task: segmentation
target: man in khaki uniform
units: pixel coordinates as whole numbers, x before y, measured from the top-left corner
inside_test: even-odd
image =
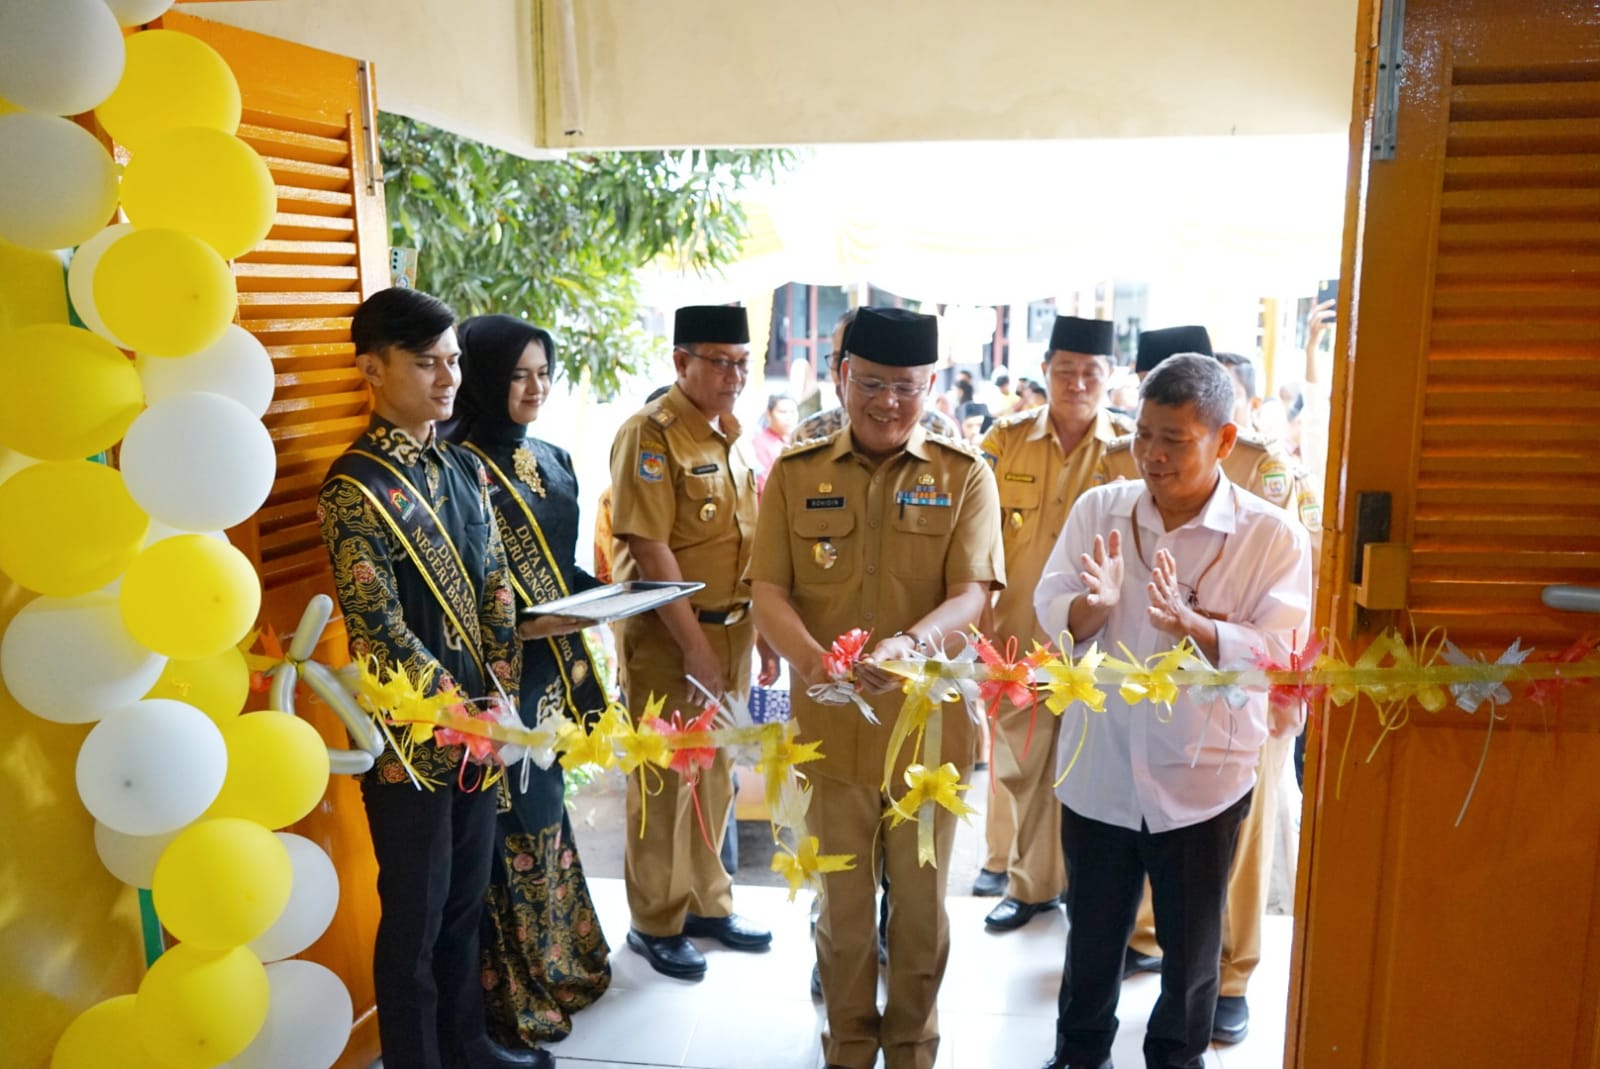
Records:
[[[1278,804],[1278,789],[1284,764],[1293,748],[1293,736],[1272,734],[1263,746],[1252,804],[1241,825],[1230,875],[1223,929],[1220,988],[1212,1033],[1216,1042],[1237,1043],[1248,1034],[1249,1015],[1246,993],[1249,979],[1260,960],[1261,927],[1271,874],[1270,829]],[[1223,473],[1232,483],[1289,512],[1310,534],[1313,563],[1320,557],[1321,505],[1306,475],[1274,444],[1245,433],[1249,422],[1242,422],[1234,449],[1222,462]],[[1142,376],[1179,351],[1214,355],[1208,334],[1203,327],[1187,326],[1141,333],[1137,366]],[[1160,950],[1156,940],[1154,915],[1148,885],[1127,953],[1125,972],[1160,971]],[[1110,478],[1139,479],[1130,437],[1116,442],[1106,450],[1105,465]],[[1235,420],[1248,420],[1249,408],[1247,397],[1242,405],[1236,403]]]
[[[626,706],[637,718],[652,695],[667,698],[665,710],[696,714],[706,699],[686,681],[691,676],[714,694],[747,694],[754,632],[745,573],[754,535],[757,501],[753,462],[731,411],[748,375],[748,327],[744,308],[698,305],[677,310],[673,345],[677,381],[668,392],[627,419],[617,433],[611,456],[615,580],[689,580],[706,584],[694,597],[618,623],[615,631]],[[688,936],[709,937],[739,951],[768,947],[771,935],[732,913],[731,879],[718,857],[732,801],[731,767],[721,751],[699,779],[699,820],[692,795],[674,772],[661,776],[660,790],[642,794],[637,776],[629,779],[624,877],[632,921],[627,943],[663,974],[684,979],[701,979],[707,964]],[[763,679],[776,671],[776,661],[763,666]]]
[[[1002,652],[1014,642],[1014,659],[1020,659],[1037,640],[1056,640],[1039,632],[1034,616],[1033,591],[1075,500],[1091,486],[1105,481],[1102,459],[1108,444],[1133,430],[1130,422],[1102,408],[1114,342],[1114,323],[1058,315],[1042,368],[1050,401],[1047,407],[999,419],[980,447],[997,479],[1008,584],[995,600],[991,637]],[[1005,897],[985,918],[986,927],[997,932],[1019,928],[1038,913],[1056,906],[1066,880],[1059,833],[1060,807],[1053,793],[1053,765],[1060,720],[1047,710],[1001,701],[991,759],[996,788],[991,798],[988,822],[991,856],[1000,849],[1007,880]],[[1004,843],[993,842],[997,828],[1010,832]]]
[[[943,906],[954,835],[954,815],[940,808],[935,819],[936,866],[918,865],[916,823],[887,827],[891,801],[905,793],[900,775],[913,756],[909,748],[897,757],[888,792],[883,788],[887,742],[901,706],[900,680],[875,665],[925,651],[976,623],[1003,577],[995,480],[975,451],[953,440],[928,435],[917,423],[933,379],[938,330],[934,318],[894,309],[863,309],[851,329],[843,375],[848,424],[830,437],[794,446],[777,461],[768,478],[750,573],[758,623],[766,639],[793,667],[793,709],[804,739],[820,741],[825,760],[805,767],[814,790],[808,822],[825,853],[855,855],[855,868],[828,875],[816,937],[827,1024],[823,1047],[829,1066],[869,1069],[882,1049],[888,1069],[931,1069],[939,1040],[935,1001],[949,952],[948,922]],[[850,706],[821,706],[807,698],[808,687],[828,679],[822,656],[835,638],[855,627],[871,629],[876,642],[856,673],[881,722],[870,725]],[[979,731],[960,706],[947,705],[940,731],[921,759],[934,766],[951,761],[965,776],[975,760]],[[879,865],[889,876],[887,1008],[878,1011],[876,911]]]

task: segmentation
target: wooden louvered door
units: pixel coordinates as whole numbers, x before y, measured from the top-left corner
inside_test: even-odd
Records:
[[[1353,304],[1343,310],[1329,485],[1339,489],[1320,620],[1348,645],[1391,623],[1421,636],[1441,627],[1461,646],[1495,657],[1516,639],[1551,654],[1600,629],[1600,617],[1545,609],[1539,597],[1546,584],[1600,584],[1600,9],[1588,0],[1407,0],[1394,158],[1364,157],[1372,122],[1379,0],[1365,0],[1360,48],[1367,63],[1358,91],[1344,273]],[[1287,1065],[1318,1067],[1600,1066],[1600,735],[1600,686],[1567,687],[1558,710],[1515,698],[1489,732],[1488,712],[1405,710],[1409,719],[1386,737],[1373,706],[1322,710],[1307,782]],[[1350,578],[1358,493],[1392,494],[1391,541],[1409,545],[1411,566],[1404,611],[1361,611]],[[1481,761],[1483,766],[1468,808],[1456,824]]]
[[[364,297],[390,283],[381,171],[375,172],[375,111],[369,68],[355,60],[173,12],[162,25],[200,37],[225,56],[240,83],[244,110],[239,135],[265,158],[277,186],[278,214],[266,243],[234,264],[240,299],[240,322],[267,346],[277,371],[274,400],[265,420],[277,447],[278,472],[271,496],[260,511],[228,536],[256,565],[265,588],[261,622],[281,635],[293,632],[311,595],[333,592],[330,567],[316,519],[316,497],[329,463],[366,427],[370,396],[354,365],[349,318]],[[321,844],[334,859],[341,881],[341,906],[329,931],[303,956],[329,966],[345,981],[356,1006],[356,1027],[339,1069],[369,1066],[378,1054],[371,971],[373,937],[377,924],[376,870],[358,788],[350,777],[335,776],[323,804],[292,830]],[[297,707],[335,747],[349,746],[339,722],[302,687]],[[317,659],[334,666],[348,662],[343,625],[336,615],[317,651]]]

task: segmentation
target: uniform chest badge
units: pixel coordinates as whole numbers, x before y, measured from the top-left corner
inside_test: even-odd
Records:
[[[929,486],[920,486],[912,490],[904,490],[897,492],[895,500],[897,505],[903,506],[934,507],[947,508],[951,506],[951,500],[949,494],[938,492],[936,488]]]
[[[717,514],[717,504],[713,501],[707,501],[701,505],[699,512],[699,517],[704,522],[711,522]]]
[[[534,454],[525,446],[519,446],[513,454],[513,468],[516,476],[530,487],[536,495],[542,498],[546,496],[546,489],[543,483]]]
[[[925,473],[918,476],[916,482],[919,487],[932,487],[935,483],[934,475]]]
[[[828,494],[832,492],[834,486],[829,482],[820,482],[818,485],[818,493],[823,494]]]
[[[837,563],[838,555],[837,549],[829,539],[822,539],[812,545],[812,554],[814,562],[817,566],[825,570],[830,569]]]
[[[1011,510],[1008,521],[1010,526],[1013,530],[1020,530],[1024,523],[1024,518],[1021,510]]]

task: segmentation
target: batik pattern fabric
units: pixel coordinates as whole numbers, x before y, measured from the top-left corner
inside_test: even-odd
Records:
[[[501,690],[515,700],[521,676],[521,644],[515,633],[515,604],[503,549],[488,499],[487,476],[479,460],[466,449],[433,439],[426,443],[376,416],[368,430],[350,449],[376,457],[394,468],[424,500],[411,502],[406,494],[365,492],[341,470],[349,453],[334,462],[318,500],[318,519],[332,566],[337,601],[344,620],[352,661],[375,662],[383,671],[404,670],[412,679],[424,681],[427,695],[455,685],[469,700],[486,698]],[[395,532],[416,523],[425,503],[458,552],[476,593],[477,649],[470,649],[448,621],[445,610]],[[458,777],[462,747],[441,748],[428,741],[413,748],[410,767],[424,786],[440,786]],[[392,748],[386,748],[369,774],[384,783],[402,783],[411,777]],[[393,516],[378,516],[373,496],[392,507]],[[480,661],[496,679],[492,683],[479,668]]]

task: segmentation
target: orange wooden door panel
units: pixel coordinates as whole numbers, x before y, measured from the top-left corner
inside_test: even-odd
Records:
[[[261,625],[292,633],[310,596],[332,592],[331,572],[316,518],[316,495],[329,464],[366,426],[371,398],[353,363],[349,318],[364,297],[389,284],[382,174],[374,172],[368,140],[374,100],[369,68],[355,60],[177,13],[168,13],[161,24],[202,38],[226,58],[239,81],[244,108],[239,135],[265,158],[278,190],[277,215],[267,241],[233,265],[240,296],[239,321],[268,347],[277,374],[274,401],[264,419],[277,448],[277,478],[263,509],[228,535],[252,560],[264,583]],[[357,783],[336,775],[323,802],[294,829],[330,851],[341,880],[340,908],[327,933],[303,956],[335,970],[350,990],[358,1016],[339,1069],[365,1068],[379,1055],[372,981],[372,945],[379,913],[375,889],[376,869]],[[296,705],[334,747],[349,746],[338,720],[302,686]],[[337,667],[348,660],[342,621],[336,615],[316,653],[320,661]]]
[[[1549,583],[1600,583],[1600,68],[1600,8],[1575,0],[1407,0],[1395,158],[1362,156],[1371,127],[1378,0],[1364,4],[1350,205],[1343,277],[1355,280],[1342,311],[1329,484],[1336,489],[1336,542],[1325,564],[1320,621],[1347,643],[1393,624],[1421,636],[1436,628],[1492,658],[1517,638],[1554,653],[1600,627],[1600,619],[1545,609],[1539,593]],[[1312,1067],[1600,1066],[1600,776],[1600,694],[1593,686],[1567,689],[1558,712],[1518,698],[1490,728],[1490,714],[1405,708],[1406,726],[1387,735],[1372,705],[1320,710],[1308,772],[1287,1064]],[[1384,490],[1394,499],[1390,540],[1411,546],[1406,611],[1370,614],[1356,606],[1350,576],[1356,494]]]

